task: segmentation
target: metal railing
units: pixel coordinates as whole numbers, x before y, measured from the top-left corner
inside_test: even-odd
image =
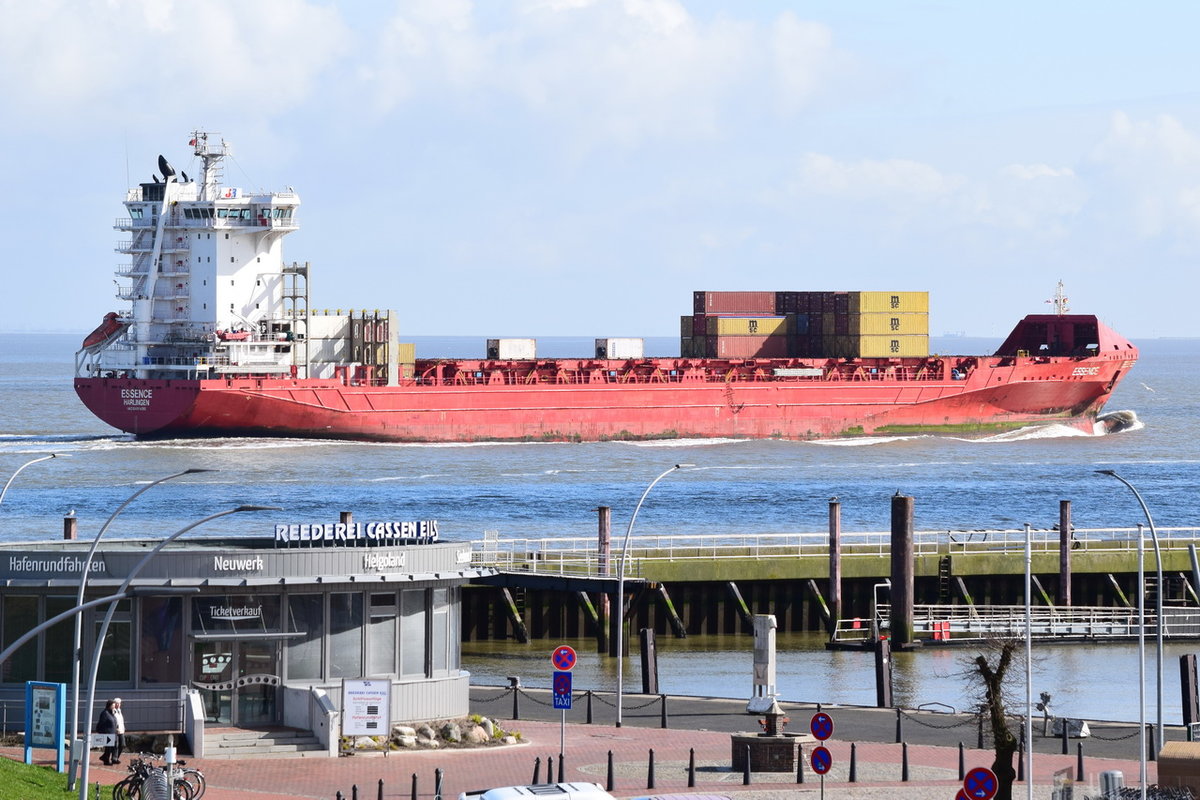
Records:
[[[632,566],[628,574],[640,574],[646,564],[731,558],[761,560],[827,558],[829,542],[828,533],[767,533],[763,534],[705,534],[639,535],[631,545],[627,559]],[[601,576],[601,562],[594,537],[498,538],[489,537],[473,543],[473,562],[478,566],[539,573]],[[949,554],[995,553],[1023,553],[1025,530],[952,530],[915,532],[913,553],[918,556]],[[1078,551],[1100,550],[1123,552],[1136,550],[1138,528],[1075,529],[1072,533],[1072,548]],[[841,533],[842,556],[890,556],[890,532]],[[1200,544],[1200,528],[1157,528],[1162,551],[1186,550],[1190,544]],[[1031,545],[1033,552],[1059,552],[1059,532],[1055,529],[1032,530]],[[615,547],[608,559],[612,576],[621,551]]]

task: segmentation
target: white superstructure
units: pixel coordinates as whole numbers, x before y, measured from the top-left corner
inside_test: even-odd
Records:
[[[117,315],[126,332],[103,346],[82,349],[77,358],[77,374],[84,377],[110,374],[141,378],[202,377],[224,374],[330,377],[335,365],[355,367],[351,333],[353,312],[313,318],[308,306],[308,265],[284,264],[282,242],[285,235],[298,228],[299,197],[294,191],[252,192],[222,184],[223,160],[232,153],[230,145],[214,133],[196,131],[189,142],[200,171],[198,179],[176,170],[160,155],[158,176],[129,190],[125,200],[128,217],[117,221],[115,228],[128,236],[116,248],[131,260],[117,268],[117,297],[131,306]],[[394,341],[394,325],[389,324],[383,342]]]

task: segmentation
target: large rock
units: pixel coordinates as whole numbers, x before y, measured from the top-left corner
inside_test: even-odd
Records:
[[[480,725],[490,738],[495,736],[496,727],[492,720],[489,718],[484,717],[481,721]]]
[[[466,730],[463,737],[466,742],[472,744],[482,744],[487,742],[492,738],[484,727],[480,725],[471,727]]]
[[[433,728],[427,724],[422,724],[416,729],[415,734],[419,739],[423,738],[428,739],[436,739],[436,734]]]
[[[395,735],[392,739],[393,743],[402,748],[411,748],[417,746],[417,739],[415,736],[399,735]]]
[[[392,726],[392,737],[416,737],[416,730],[412,727],[400,724],[397,724]]]
[[[440,738],[447,742],[456,743],[462,741],[462,732],[460,727],[456,723],[450,722],[445,722],[439,730]]]

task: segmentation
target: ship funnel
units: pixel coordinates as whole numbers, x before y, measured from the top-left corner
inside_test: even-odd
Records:
[[[165,179],[169,180],[176,173],[167,161],[164,156],[160,154],[158,160],[159,171],[163,174]]]

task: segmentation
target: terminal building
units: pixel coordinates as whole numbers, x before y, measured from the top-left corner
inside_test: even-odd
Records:
[[[194,740],[205,726],[321,728],[339,703],[342,679],[388,679],[391,683],[392,722],[461,717],[468,712],[469,674],[460,668],[461,585],[492,570],[472,568],[470,544],[439,541],[436,521],[353,523],[346,514],[340,524],[279,524],[259,538],[190,539],[173,542],[149,559],[130,581],[131,596],[119,601],[104,642],[97,677],[96,706],[80,720],[90,730],[105,698],[121,696],[128,731],[179,732]],[[81,574],[87,566],[87,601],[116,592],[159,541],[102,540],[88,566],[90,542],[66,540],[0,546],[0,647],[6,648],[40,623],[74,607]],[[31,639],[0,666],[0,696],[7,726],[19,725],[26,680],[71,683],[74,624],[69,618]],[[96,639],[107,605],[83,611],[82,695],[84,699]]]

